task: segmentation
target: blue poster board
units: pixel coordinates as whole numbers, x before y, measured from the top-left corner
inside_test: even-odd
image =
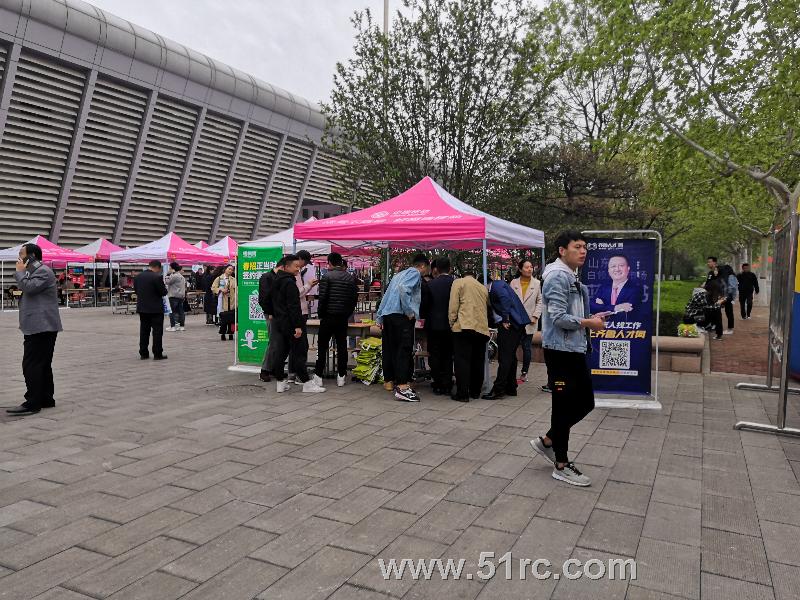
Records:
[[[605,330],[591,332],[592,353],[588,356],[595,392],[610,393],[637,395],[649,395],[651,391],[652,339],[654,324],[653,302],[655,263],[658,243],[652,239],[632,239],[588,238],[588,256],[581,273],[581,280],[588,288],[592,314],[604,313],[608,314]]]

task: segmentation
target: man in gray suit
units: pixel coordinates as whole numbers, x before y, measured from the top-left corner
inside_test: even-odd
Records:
[[[26,415],[38,413],[41,409],[55,406],[52,362],[57,334],[62,328],[59,311],[56,279],[53,271],[42,263],[42,250],[38,245],[29,243],[22,246],[16,266],[15,280],[23,293],[19,306],[19,315],[20,329],[24,336],[24,348],[22,366],[27,389],[24,402],[19,407],[6,409],[12,415]]]

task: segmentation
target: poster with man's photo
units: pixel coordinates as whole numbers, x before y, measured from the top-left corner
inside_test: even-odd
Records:
[[[581,273],[581,280],[588,288],[592,314],[605,314],[607,326],[602,331],[590,331],[592,350],[589,360],[595,391],[601,393],[617,393],[637,395],[651,394],[651,341],[654,324],[653,306],[656,244],[656,240],[640,239],[627,239],[591,238],[587,242],[588,256]]]

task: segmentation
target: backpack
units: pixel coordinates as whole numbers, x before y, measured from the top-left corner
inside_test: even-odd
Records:
[[[738,297],[738,280],[736,276],[732,274],[730,274],[727,279],[727,291],[728,295],[734,300]]]

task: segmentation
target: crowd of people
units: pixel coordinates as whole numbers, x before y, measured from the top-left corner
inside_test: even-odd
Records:
[[[751,319],[754,295],[758,295],[760,291],[757,277],[751,270],[750,263],[743,263],[740,271],[737,275],[730,265],[719,265],[716,256],[709,256],[707,260],[708,272],[703,286],[693,290],[692,296],[684,311],[684,323],[697,325],[705,330],[714,332],[713,340],[718,341],[723,339],[723,335],[733,335],[735,326],[734,305],[738,299],[740,307],[740,315],[743,321]],[[723,328],[723,311],[725,315],[727,328]]]
[[[500,277],[483,284],[469,268],[455,278],[447,256],[430,261],[423,253],[415,256],[407,269],[399,269],[390,280],[375,316],[382,333],[382,370],[385,388],[399,401],[420,402],[420,396],[413,384],[416,329],[425,329],[433,393],[464,403],[481,397],[491,401],[517,395],[517,386],[525,381],[531,362],[531,339],[541,320],[542,344],[548,376],[547,390],[553,392],[550,429],[530,442],[533,450],[553,465],[552,477],[580,487],[592,483],[569,458],[570,430],[594,409],[594,394],[586,354],[591,351],[590,331],[604,330],[609,311],[592,312],[588,291],[576,274],[587,258],[587,242],[579,232],[567,231],[554,240],[558,257],[543,270],[541,282],[534,277],[534,265],[528,260],[519,261],[517,276],[509,282]],[[327,256],[327,270],[318,281],[308,252],[284,255],[275,267],[260,278],[258,300],[266,318],[270,342],[259,374],[263,381],[275,380],[277,393],[284,394],[296,383],[305,393],[323,393],[329,344],[337,345],[336,386],[347,384],[347,330],[361,287],[340,254],[334,252]],[[41,262],[41,249],[30,243],[22,247],[16,269],[16,283],[23,292],[19,326],[24,334],[23,371],[27,388],[24,403],[7,411],[15,415],[33,414],[55,405],[51,364],[56,338],[61,327],[55,274]],[[165,276],[160,261],[151,261],[148,268],[133,279],[140,322],[139,355],[144,359],[166,360],[162,342],[165,313],[170,315],[170,332],[185,329],[184,302],[187,284],[179,264],[171,263]],[[219,271],[208,270],[194,274],[195,284],[206,291],[207,324],[218,324],[221,340],[231,339],[237,299],[235,269],[230,264]],[[721,308],[730,294],[729,274],[709,259],[708,293]],[[320,320],[317,361],[309,373],[307,325],[313,289]],[[618,260],[619,284],[611,286],[602,306],[632,304],[624,297],[629,266]],[[483,393],[488,341],[496,330],[497,370],[489,392]],[[748,296],[747,284],[757,293],[757,283],[745,271],[737,281],[742,297]],[[523,363],[518,376],[517,353],[521,346]],[[749,317],[750,306],[743,300],[743,318]]]

